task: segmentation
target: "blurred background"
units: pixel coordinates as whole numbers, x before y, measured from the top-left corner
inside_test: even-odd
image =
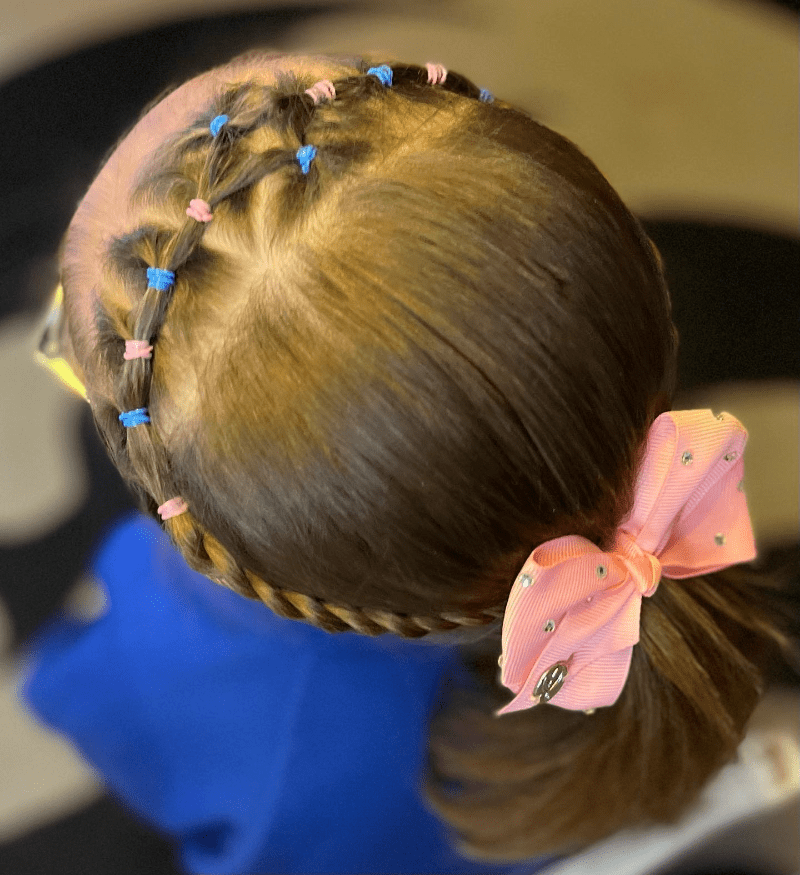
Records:
[[[66,603],[81,613],[99,609],[83,568],[107,529],[133,506],[98,445],[85,403],[71,397],[32,361],[33,335],[57,279],[56,250],[73,211],[106,152],[158,92],[249,47],[384,54],[417,63],[441,61],[580,144],[643,221],[666,262],[681,341],[678,407],[707,407],[737,415],[750,431],[746,488],[762,563],[788,569],[798,583],[798,424],[800,376],[800,230],[798,219],[798,4],[766,0],[351,0],[282,3],[250,0],[29,0],[23,5],[6,1],[0,8],[0,165],[5,173],[0,216],[0,410],[0,816],[0,874],[177,873],[168,843],[129,816],[65,742],[36,724],[18,703],[15,689],[26,640],[51,613]],[[558,873],[800,875],[798,720],[800,701],[797,677],[777,669],[767,697],[754,718],[738,762],[721,773],[695,811],[676,827],[618,837],[558,868]]]

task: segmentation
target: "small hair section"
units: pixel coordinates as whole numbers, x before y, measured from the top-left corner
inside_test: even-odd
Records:
[[[157,511],[162,521],[178,516],[188,511],[188,505],[184,499],[179,496],[170,499],[166,502],[158,507]]]
[[[120,413],[118,419],[127,428],[131,428],[142,424],[146,424],[151,422],[146,406],[132,410]]]
[[[148,287],[152,287],[159,291],[166,291],[174,285],[175,277],[174,272],[167,270],[153,267],[149,267],[147,270]]]
[[[428,75],[428,84],[433,85],[441,85],[445,83],[447,75],[447,70],[443,65],[435,63],[427,63],[425,65]]]
[[[372,75],[379,79],[385,87],[391,87],[393,80],[393,70],[387,65],[379,65],[381,66],[369,68],[367,71],[367,75]]]
[[[229,118],[226,114],[222,114],[215,117],[211,122],[209,126],[210,131],[213,137],[217,136],[224,125],[228,122]]]
[[[303,174],[307,175],[310,169],[310,165],[317,153],[316,147],[312,145],[305,145],[296,151],[296,157],[300,165]]]
[[[199,198],[195,198],[190,201],[189,205],[186,209],[186,215],[194,219],[199,223],[206,223],[211,221],[213,217],[210,205],[207,201]]]
[[[143,340],[125,340],[125,351],[122,358],[127,361],[141,358],[144,359],[152,359],[153,346],[147,341]]]
[[[333,101],[336,97],[335,87],[332,81],[328,80],[320,80],[310,88],[303,92],[311,97],[315,105],[324,100]]]

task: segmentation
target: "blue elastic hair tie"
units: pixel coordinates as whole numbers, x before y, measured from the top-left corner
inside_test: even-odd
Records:
[[[159,291],[166,291],[174,284],[175,278],[174,272],[159,268],[149,267],[147,270],[148,287],[156,288]]]
[[[129,411],[120,413],[118,418],[126,428],[134,427],[143,424],[150,423],[150,419],[147,408],[143,407]]]
[[[378,67],[373,67],[368,70],[366,75],[372,75],[377,77],[385,87],[391,87],[393,80],[393,70],[387,65],[382,65]]]
[[[296,157],[301,167],[303,174],[308,174],[311,162],[317,154],[317,150],[315,146],[311,145],[306,145],[297,150]]]
[[[494,98],[492,93],[485,89],[480,89],[479,100],[482,102],[489,103],[493,102]]]
[[[221,128],[228,122],[229,118],[227,115],[223,114],[215,117],[210,124],[210,130],[213,137],[217,136]]]

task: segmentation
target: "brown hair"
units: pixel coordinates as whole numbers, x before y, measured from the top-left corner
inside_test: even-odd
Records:
[[[578,534],[607,550],[628,510],[646,433],[657,414],[672,408],[677,342],[662,268],[642,228],[594,165],[571,143],[503,101],[486,102],[472,83],[452,71],[443,86],[429,86],[424,68],[395,64],[389,89],[362,64],[335,82],[336,101],[317,105],[304,92],[315,79],[286,77],[274,89],[248,83],[224,90],[191,128],[163,147],[137,192],[142,223],[109,247],[107,279],[99,292],[99,341],[82,363],[89,382],[113,377],[113,392],[93,400],[96,422],[112,457],[149,512],[174,495],[184,496],[191,510],[164,524],[190,566],[285,616],[327,629],[409,637],[499,623],[516,573],[533,548],[547,539]],[[785,643],[766,583],[747,566],[705,577],[664,583],[642,607],[642,630],[626,687],[617,703],[590,716],[545,706],[495,719],[492,712],[510,698],[497,682],[497,636],[464,649],[475,685],[458,692],[431,724],[426,792],[432,806],[454,827],[462,852],[488,860],[510,860],[575,849],[629,824],[677,817],[715,770],[732,758],[763,684],[756,660],[766,640]],[[148,265],[175,271],[175,287],[166,293],[144,288]],[[154,359],[122,362],[125,338],[154,342]],[[194,196],[206,199],[215,213],[209,226],[185,217],[185,207]],[[152,424],[125,430],[117,415],[147,406]],[[309,142],[319,149],[305,176],[294,153]],[[220,113],[229,116],[218,137],[209,134],[209,121]]]

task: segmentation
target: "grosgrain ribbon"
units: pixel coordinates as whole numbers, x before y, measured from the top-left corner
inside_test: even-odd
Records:
[[[639,640],[641,600],[655,592],[662,575],[681,580],[754,559],[757,553],[745,495],[740,489],[747,432],[736,418],[726,413],[716,418],[709,409],[665,412],[656,419],[648,434],[646,455],[637,480],[633,510],[618,531],[613,551],[606,553],[581,536],[566,536],[539,545],[531,554],[512,587],[503,623],[502,683],[517,695],[509,704],[496,712],[496,716],[536,706],[542,699],[533,692],[551,669],[564,685],[552,684],[552,704],[570,710],[585,710],[612,705],[620,695],[628,675],[633,647]]]

